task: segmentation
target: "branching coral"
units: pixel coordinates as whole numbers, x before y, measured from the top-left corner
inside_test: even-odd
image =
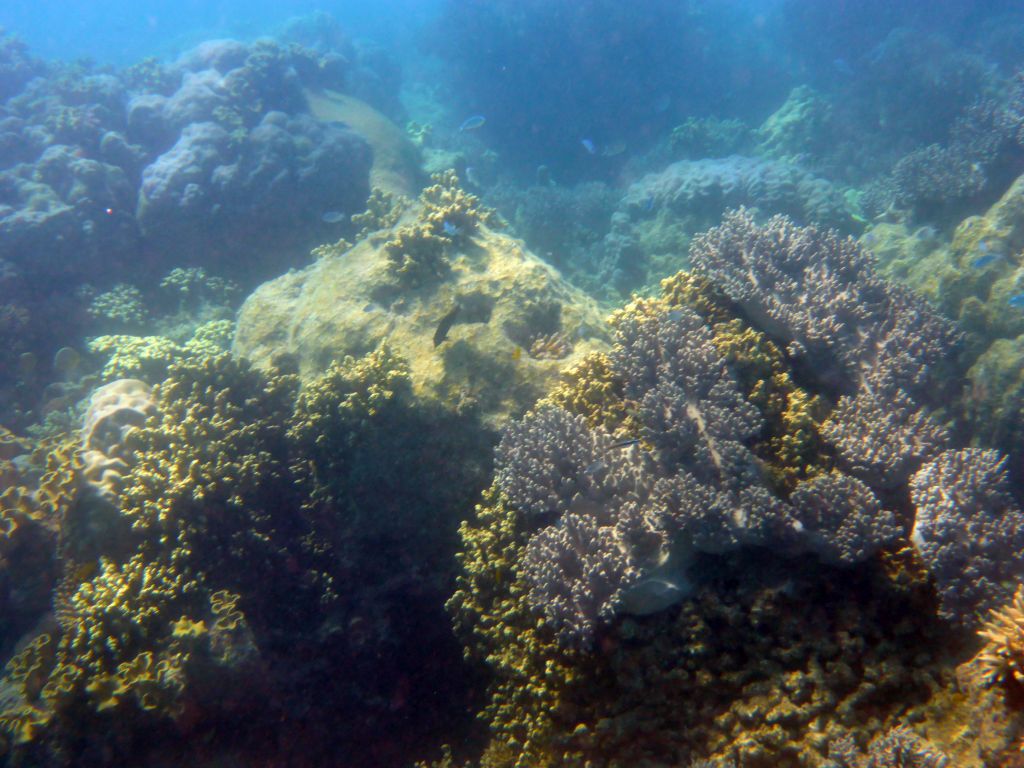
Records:
[[[494,484],[472,523],[463,526],[462,576],[449,606],[459,630],[494,673],[490,702],[482,714],[496,735],[485,758],[497,766],[583,764],[588,760],[678,765],[700,754],[746,766],[819,764],[833,739],[852,725],[870,736],[882,735],[912,709],[901,685],[921,686],[921,702],[949,683],[952,665],[932,667],[949,635],[940,617],[969,624],[1015,575],[1011,552],[1020,552],[1016,507],[1003,487],[998,454],[956,457],[940,419],[941,387],[932,385],[959,337],[952,326],[917,298],[875,275],[870,259],[852,241],[776,218],[761,226],[742,211],[693,244],[696,275],[680,274],[665,282],[661,299],[637,299],[613,317],[615,347],[609,355],[589,358],[533,412],[505,429],[496,453]],[[896,732],[878,740],[872,760],[911,759],[913,743]],[[851,635],[903,633],[912,624],[928,634],[912,642],[863,643]],[[692,709],[678,697],[691,685],[700,688]],[[808,633],[823,633],[813,651],[803,646]],[[915,620],[894,627],[892,617],[905,611]],[[905,538],[915,516],[916,551]],[[857,655],[870,646],[871,662]]]
[[[416,287],[434,282],[446,275],[451,267],[447,257],[449,248],[471,236],[481,224],[493,227],[500,225],[500,220],[495,212],[482,206],[477,197],[462,190],[454,170],[433,176],[434,184],[424,189],[420,196],[421,210],[415,222],[399,227],[384,245],[393,271],[401,282]],[[394,203],[382,196],[376,199],[371,197],[370,204],[381,210],[390,203],[393,207],[389,213],[378,213],[372,209],[367,214],[373,214],[364,226],[375,226],[397,218]]]
[[[1024,586],[1019,585],[1012,600],[1007,605],[993,610],[978,633],[987,641],[979,659],[984,668],[983,677],[989,683],[1011,683],[1017,685],[1024,685]]]
[[[1010,596],[1011,585],[1021,578],[1023,570],[1018,558],[1024,549],[1024,514],[1010,494],[1004,459],[995,450],[971,449],[945,451],[923,466],[910,480],[910,490],[916,513],[912,539],[935,580],[941,601],[941,613],[952,621],[969,627],[985,612],[1006,602]]]
[[[98,320],[111,322],[120,327],[132,328],[142,325],[147,319],[149,315],[144,305],[141,292],[137,287],[125,284],[117,284],[109,291],[97,295],[92,301],[88,309],[89,314]]]
[[[393,227],[399,220],[409,204],[408,200],[400,196],[397,197],[383,190],[374,188],[368,198],[366,210],[362,213],[353,215],[351,219],[353,225],[359,228],[355,240],[361,240],[375,232]]]
[[[866,753],[860,752],[851,738],[847,736],[835,740],[829,747],[829,755],[840,768],[946,768],[951,760],[935,747],[906,727],[896,727],[872,741]]]

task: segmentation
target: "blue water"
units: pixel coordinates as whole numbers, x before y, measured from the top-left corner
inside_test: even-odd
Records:
[[[356,2],[7,0],[0,16],[0,768],[126,766],[428,768],[542,766],[740,768],[1019,766],[1024,725],[1024,9],[1019,0],[383,0]]]

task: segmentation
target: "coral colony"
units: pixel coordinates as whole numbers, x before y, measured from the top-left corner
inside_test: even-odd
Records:
[[[0,765],[21,768],[191,765],[387,768],[1012,768],[1024,749],[1024,19],[1015,4],[946,4],[940,21],[910,1],[888,9],[788,0],[752,20],[734,4],[440,1],[432,23],[377,10],[411,47],[398,53],[350,35],[326,13],[293,20],[261,40],[212,39],[167,60],[149,58],[129,66],[41,60],[12,35],[0,39]]]

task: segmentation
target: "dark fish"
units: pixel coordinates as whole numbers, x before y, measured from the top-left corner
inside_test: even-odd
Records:
[[[459,314],[460,306],[456,303],[440,320],[433,336],[433,346],[437,347],[445,340],[450,330],[454,324]]]
[[[640,439],[627,439],[615,443],[610,446],[608,450],[619,449],[636,445],[640,443]]]
[[[464,120],[459,127],[459,132],[464,132],[479,129],[486,123],[486,118],[481,115],[473,115]]]
[[[645,199],[642,205],[644,212],[650,212],[654,209],[655,205],[655,199],[653,195],[648,195]]]

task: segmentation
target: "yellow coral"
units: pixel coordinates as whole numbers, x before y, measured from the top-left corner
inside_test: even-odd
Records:
[[[368,199],[366,211],[352,216],[352,223],[359,228],[356,237],[357,241],[364,239],[371,234],[380,230],[389,229],[397,224],[402,215],[409,205],[409,200],[399,195],[397,196],[380,189],[375,188]]]
[[[1003,608],[994,610],[978,634],[988,642],[978,658],[984,669],[984,678],[989,684],[1006,683],[1024,684],[1024,585],[1019,585],[1010,603]]]

